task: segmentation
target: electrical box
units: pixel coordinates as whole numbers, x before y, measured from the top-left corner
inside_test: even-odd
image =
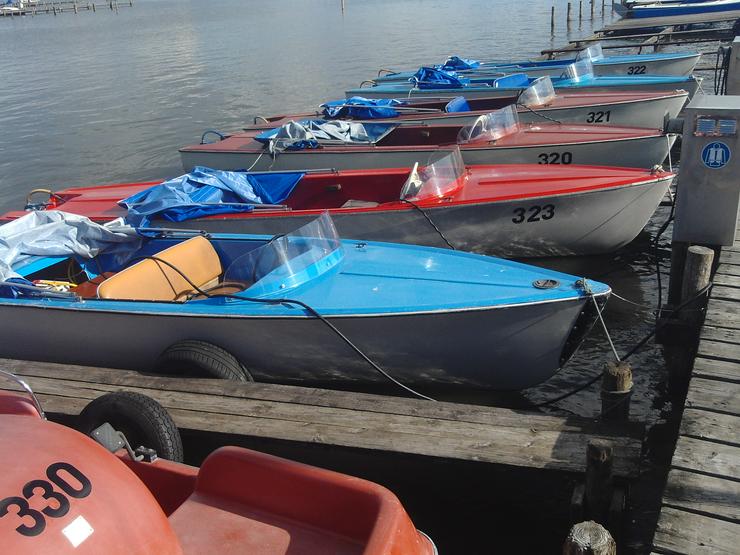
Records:
[[[727,76],[727,87],[726,94],[731,95],[740,95],[740,36],[737,36],[732,43],[731,48],[729,64]]]
[[[740,96],[700,95],[695,96],[685,109],[673,239],[677,241],[710,245],[732,245],[735,239],[740,201],[740,143],[738,135],[738,121],[740,117]]]

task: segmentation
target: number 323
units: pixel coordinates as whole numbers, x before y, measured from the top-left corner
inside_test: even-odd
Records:
[[[542,206],[535,205],[528,208],[518,208],[514,209],[515,217],[511,219],[513,223],[518,224],[526,222],[535,222],[543,220],[548,220],[554,217],[555,213],[555,207],[551,204],[547,204]]]

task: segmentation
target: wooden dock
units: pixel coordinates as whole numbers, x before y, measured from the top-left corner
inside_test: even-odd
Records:
[[[362,450],[413,454],[447,460],[458,460],[570,472],[582,472],[585,468],[587,443],[591,439],[602,439],[612,443],[615,452],[614,475],[628,478],[637,475],[642,444],[643,425],[602,423],[583,418],[550,416],[528,411],[298,387],[213,380],[173,378],[141,375],[136,372],[0,359],[0,367],[24,377],[37,394],[46,412],[76,416],[89,401],[107,392],[119,390],[137,391],[156,399],[169,411],[178,427],[187,430],[222,433],[303,443],[356,448]]]
[[[0,17],[31,16],[43,14],[51,14],[55,15],[67,12],[72,12],[77,13],[84,11],[110,10],[117,12],[120,7],[133,7],[133,0],[110,0],[100,3],[86,1],[68,0],[53,0],[40,2],[28,3],[22,8],[16,11],[0,11]]]
[[[662,509],[654,541],[654,552],[659,553],[684,553],[691,554],[740,552],[740,240],[731,247],[723,248],[715,275],[689,387],[678,439],[662,501]]]

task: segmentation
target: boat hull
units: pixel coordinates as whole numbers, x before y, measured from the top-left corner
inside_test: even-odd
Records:
[[[343,342],[321,320],[304,317],[265,317],[173,314],[128,312],[123,307],[116,312],[86,308],[41,306],[17,302],[0,304],[0,324],[4,338],[0,351],[2,357],[150,371],[157,358],[167,347],[179,341],[197,339],[217,345],[227,350],[243,363],[257,381],[306,384],[313,383],[345,388],[389,383]],[[370,316],[333,317],[329,320],[371,358],[395,378],[410,385],[457,387],[470,389],[518,390],[538,384],[552,376],[564,362],[561,358],[571,331],[579,318],[587,329],[593,324],[593,315],[583,322],[582,311],[592,302],[586,297],[565,300],[469,310]]]
[[[368,98],[402,98],[406,97],[421,98],[429,97],[440,98],[452,98],[458,96],[463,96],[468,99],[478,98],[508,96],[517,91],[509,88],[478,87],[474,86],[454,89],[412,89],[408,87],[364,87],[346,91],[346,97],[361,96]],[[658,82],[612,85],[601,85],[570,87],[555,87],[558,92],[565,93],[572,91],[580,93],[601,92],[648,91],[657,92],[669,92],[680,88],[686,90],[691,98],[697,92],[700,82],[699,78],[678,82]]]
[[[683,5],[669,6],[638,6],[626,9],[623,7],[617,11],[625,17],[630,18],[652,18],[722,12],[740,10],[740,2],[734,2],[720,3],[710,2],[708,6],[706,3],[695,3]]]
[[[633,240],[649,220],[668,189],[672,176],[629,185],[578,193],[536,196],[531,198],[490,202],[462,203],[452,206],[424,207],[425,213],[456,249],[504,257],[521,258],[599,254],[616,250]],[[444,247],[449,246],[422,213],[411,207],[405,210],[383,211],[330,210],[339,235],[345,238]],[[264,233],[273,235],[288,233],[315,218],[314,214],[283,213],[279,216],[216,217],[179,222],[177,226],[217,233]]]
[[[376,147],[365,149],[357,146],[337,151],[330,148],[293,151],[286,151],[273,158],[265,151],[229,151],[186,149],[180,150],[183,168],[188,172],[198,165],[223,170],[277,171],[333,168],[338,170],[355,169],[412,167],[416,162],[424,164],[439,150],[439,146],[422,147],[418,146],[409,149]],[[465,165],[482,165],[524,163],[542,164],[563,161],[570,164],[615,166],[639,168],[652,168],[665,160],[675,139],[674,135],[655,135],[641,137],[574,143],[562,143],[527,146],[478,146],[460,148]]]
[[[664,127],[666,119],[677,117],[686,102],[687,98],[685,94],[669,94],[652,98],[643,98],[626,100],[595,102],[584,97],[583,104],[572,106],[547,106],[530,109],[517,105],[519,121],[525,123],[542,123],[552,120],[564,123],[629,126],[659,129]],[[439,124],[466,125],[474,123],[478,117],[489,112],[485,111],[404,115],[399,118],[364,120],[352,120],[361,122],[366,121],[373,123],[408,123],[432,125]],[[268,124],[250,125],[245,130],[267,130],[283,125],[291,120],[314,119],[317,114],[297,114],[272,121]]]

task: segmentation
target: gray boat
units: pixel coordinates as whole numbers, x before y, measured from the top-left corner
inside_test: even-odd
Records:
[[[510,106],[477,119],[473,124],[466,126],[447,125],[365,124],[330,121],[293,122],[270,132],[236,134],[214,143],[193,145],[180,149],[183,166],[186,172],[199,165],[224,170],[276,171],[333,168],[338,170],[353,169],[411,167],[416,161],[429,159],[430,155],[441,148],[459,146],[466,165],[517,164],[572,164],[651,168],[664,162],[676,137],[658,130],[624,127],[545,123],[541,124],[520,124],[514,107]]]
[[[267,130],[294,121],[318,118],[339,119],[346,121],[415,123],[420,124],[450,124],[465,125],[473,123],[478,117],[511,104],[516,104],[519,120],[523,123],[542,123],[547,121],[656,128],[662,128],[668,119],[677,117],[688,98],[688,92],[681,90],[665,92],[612,92],[590,93],[570,92],[556,95],[549,77],[538,78],[528,89],[519,94],[507,96],[469,99],[453,98],[408,98],[375,100],[360,98],[329,102],[321,106],[321,110],[305,113],[278,115],[267,117],[255,117],[253,125],[245,127],[245,131]],[[373,103],[391,103],[374,110]]]

